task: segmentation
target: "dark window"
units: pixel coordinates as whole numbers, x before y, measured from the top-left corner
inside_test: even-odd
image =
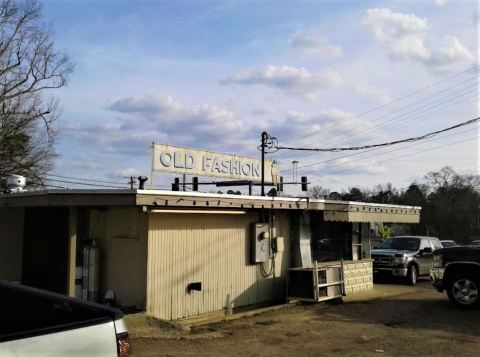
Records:
[[[420,243],[420,239],[416,238],[390,238],[381,244],[378,248],[379,249],[391,249],[398,250],[417,251],[419,248]]]

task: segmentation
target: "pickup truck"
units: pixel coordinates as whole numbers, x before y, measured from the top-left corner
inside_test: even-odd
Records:
[[[438,238],[434,237],[416,236],[398,236],[387,239],[378,247],[371,251],[371,257],[373,261],[373,268],[374,278],[385,275],[404,278],[409,285],[415,285],[419,276],[424,276],[428,277],[432,266],[432,252],[443,247]]]
[[[433,266],[430,271],[430,277],[435,288],[440,292],[446,290],[449,300],[455,305],[460,307],[469,308],[480,305],[480,246],[461,246],[441,249],[434,252],[433,259]]]
[[[131,356],[128,332],[123,319],[123,314],[118,310],[98,304],[86,302],[42,290],[0,280],[0,356],[4,357],[33,356],[81,356],[124,357]]]

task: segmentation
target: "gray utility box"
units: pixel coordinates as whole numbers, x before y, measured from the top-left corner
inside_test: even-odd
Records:
[[[287,296],[287,300],[314,301],[323,301],[337,298],[341,298],[344,294],[343,269],[343,262],[337,263],[329,263],[319,264],[315,262],[313,267],[301,268],[291,268],[288,273]]]
[[[271,253],[271,245],[270,228],[268,223],[253,223],[252,226],[251,251],[251,261],[253,264],[265,262],[269,260]]]

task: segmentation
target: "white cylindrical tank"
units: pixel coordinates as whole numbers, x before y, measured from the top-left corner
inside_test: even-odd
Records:
[[[82,299],[88,301],[92,301],[94,302],[98,301],[99,273],[99,256],[98,241],[95,239],[91,239],[85,246],[83,250],[83,272],[82,295]]]
[[[10,175],[9,177],[8,175],[6,182],[7,190],[10,192],[22,192],[26,184],[26,179],[24,176],[16,175]]]

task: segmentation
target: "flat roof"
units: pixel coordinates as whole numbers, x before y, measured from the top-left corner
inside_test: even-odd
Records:
[[[322,199],[312,199],[305,197],[277,197],[238,195],[211,193],[173,191],[155,190],[121,189],[54,189],[50,190],[26,191],[18,193],[0,194],[0,207],[11,207],[86,206],[93,207],[144,206],[148,208],[192,208],[205,209],[209,208],[234,209],[274,209],[297,210],[313,210],[324,211],[325,220],[338,221],[366,221],[418,223],[421,207],[349,201],[338,201]]]

